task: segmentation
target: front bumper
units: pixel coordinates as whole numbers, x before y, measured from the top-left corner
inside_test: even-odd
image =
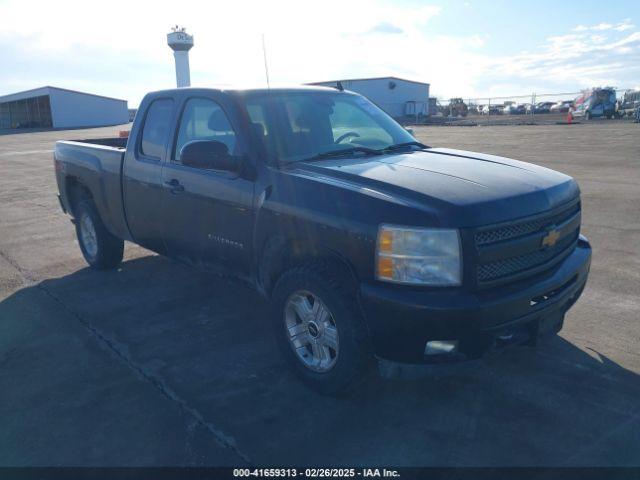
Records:
[[[432,361],[442,361],[444,356],[452,359],[477,358],[490,349],[511,343],[533,343],[543,334],[559,331],[562,327],[565,312],[579,299],[587,280],[591,258],[591,247],[585,236],[581,236],[573,253],[544,276],[538,276],[526,281],[485,291],[467,292],[456,289],[417,289],[378,283],[366,283],[360,285],[360,300],[371,334],[375,352],[378,356],[389,360],[411,363],[422,363]],[[424,354],[426,342],[435,340],[458,341],[458,348],[455,354],[428,356]]]

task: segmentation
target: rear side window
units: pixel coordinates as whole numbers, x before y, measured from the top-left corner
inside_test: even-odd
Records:
[[[159,99],[152,102],[147,113],[142,133],[141,146],[141,153],[146,156],[160,160],[163,155],[165,142],[167,138],[173,109],[173,99]]]
[[[181,121],[175,148],[174,161],[180,162],[180,154],[184,145],[192,141],[205,140],[214,140],[222,143],[226,145],[228,152],[232,155],[236,153],[236,135],[228,120],[227,116],[219,104],[212,100],[200,98],[193,98],[188,100],[185,106]]]

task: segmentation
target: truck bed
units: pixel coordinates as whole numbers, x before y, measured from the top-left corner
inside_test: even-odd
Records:
[[[57,163],[62,164],[57,171],[57,175],[63,172],[66,179],[72,179],[85,186],[92,192],[94,202],[107,229],[120,238],[127,238],[128,232],[124,218],[121,173],[128,138],[105,138],[74,141],[56,141],[54,157]],[[63,203],[68,208],[70,200],[66,197],[67,186],[59,177],[59,186]]]
[[[110,137],[108,138],[98,138],[88,139],[72,140],[73,142],[89,144],[106,146],[113,147],[120,149],[126,149],[128,138]]]

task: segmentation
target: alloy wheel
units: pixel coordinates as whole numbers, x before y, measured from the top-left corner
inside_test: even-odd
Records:
[[[299,360],[308,368],[316,372],[323,373],[327,372],[335,366],[339,353],[339,336],[335,321],[330,311],[318,296],[308,291],[300,291],[293,292],[285,303],[284,318],[287,337],[290,345]]]

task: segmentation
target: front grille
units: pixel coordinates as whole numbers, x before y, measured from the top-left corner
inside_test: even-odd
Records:
[[[475,237],[476,245],[482,245],[489,244],[522,236],[539,231],[550,225],[557,225],[562,223],[580,211],[580,204],[579,202],[547,217],[530,220],[525,220],[517,223],[495,227],[489,227],[476,232]]]
[[[578,236],[577,232],[568,236],[558,242],[553,248],[535,251],[525,254],[488,263],[479,265],[477,275],[479,282],[491,281],[516,274],[546,263],[563,254],[568,249],[572,249],[575,245]]]
[[[534,217],[507,224],[497,225],[483,228],[476,231],[474,237],[478,257],[477,272],[477,281],[480,286],[491,284],[504,283],[512,279],[525,277],[552,266],[571,252],[575,247],[579,235],[580,203],[576,202],[571,205],[562,208],[548,214]],[[543,238],[552,230],[561,231],[561,236],[553,246],[543,246]]]

